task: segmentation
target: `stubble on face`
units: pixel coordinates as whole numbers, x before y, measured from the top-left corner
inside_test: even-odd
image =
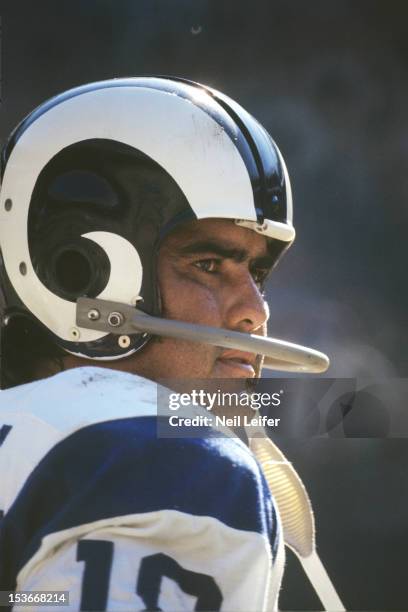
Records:
[[[263,261],[262,265],[267,269],[272,266],[265,238],[246,228],[239,227],[230,220],[209,219],[190,222],[166,237],[160,249],[158,259],[158,274],[162,313],[163,317],[178,320],[262,335],[266,334],[266,321],[268,313],[259,290],[252,279],[250,267],[253,261]],[[225,349],[201,343],[163,337],[152,339],[140,353],[132,357],[137,373],[154,380],[170,378],[175,379],[249,378],[260,375],[262,359],[258,356],[250,356],[251,365],[239,364],[236,356],[228,354]],[[212,248],[228,255],[224,257],[211,250]]]

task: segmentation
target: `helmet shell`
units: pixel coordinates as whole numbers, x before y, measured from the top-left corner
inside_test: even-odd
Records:
[[[124,358],[139,349],[149,340],[147,334],[133,334],[129,346],[120,346],[116,335],[75,327],[76,301],[81,296],[96,297],[135,305],[153,315],[161,314],[157,288],[156,257],[163,237],[181,224],[194,219],[215,218],[231,219],[279,241],[282,253],[294,237],[290,183],[285,165],[278,148],[264,128],[236,102],[216,91],[186,80],[160,77],[142,77],[103,81],[72,89],[44,103],[23,120],[11,136],[2,153],[2,185],[0,203],[1,284],[3,293],[3,325],[17,315],[32,319],[61,347],[75,354],[98,359]]]

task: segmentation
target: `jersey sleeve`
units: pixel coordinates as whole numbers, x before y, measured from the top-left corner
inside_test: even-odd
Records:
[[[157,439],[155,418],[141,417],[114,420],[84,427],[55,445],[37,465],[2,521],[0,540],[2,590],[35,591],[69,591],[69,605],[62,610],[100,610],[159,609],[164,611],[205,610],[259,610],[274,609],[283,569],[282,549],[278,519],[268,489],[257,464],[244,445],[234,439],[209,436],[197,438]]]

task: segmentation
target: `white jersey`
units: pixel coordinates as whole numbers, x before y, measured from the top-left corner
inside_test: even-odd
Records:
[[[121,611],[153,609],[167,611],[210,610],[257,612],[276,609],[284,562],[284,548],[278,515],[261,470],[247,447],[237,439],[219,434],[202,438],[159,439],[156,432],[157,392],[154,382],[127,373],[92,367],[68,370],[51,378],[0,392],[0,507],[3,517],[0,522],[0,590],[35,591],[69,591],[69,604],[61,610],[98,610]]]

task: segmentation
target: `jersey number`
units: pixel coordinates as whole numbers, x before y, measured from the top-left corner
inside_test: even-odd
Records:
[[[178,564],[174,559],[163,553],[159,553],[142,558],[136,585],[136,591],[149,611],[159,611],[158,603],[162,578],[166,577],[174,581],[184,593],[197,597],[195,611],[211,610],[215,612],[220,611],[223,598],[219,587],[211,576],[187,570]],[[113,543],[109,541],[95,540],[82,540],[78,543],[77,556],[77,561],[85,561],[85,570],[83,576],[81,602],[81,610],[93,611],[98,610],[106,610],[110,577],[113,555]]]

